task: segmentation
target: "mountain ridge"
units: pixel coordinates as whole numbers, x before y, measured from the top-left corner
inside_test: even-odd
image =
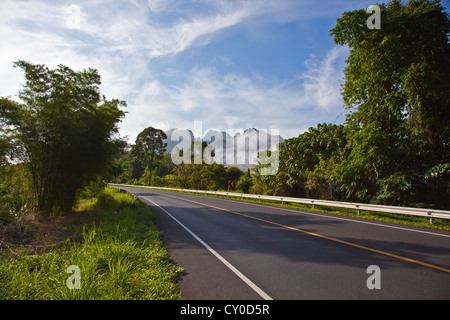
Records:
[[[210,129],[205,132],[202,137],[195,137],[192,131],[188,129],[182,129],[172,128],[166,131],[167,138],[163,142],[167,143],[166,152],[170,154],[175,146],[182,150],[187,150],[190,146],[192,141],[204,141],[209,145],[214,148],[214,162],[228,166],[234,166],[243,170],[247,170],[255,165],[258,152],[268,150],[274,151],[277,145],[285,140],[279,135],[277,130],[273,135],[272,130],[269,132],[265,130],[253,128],[248,128],[244,130],[229,130],[225,131],[214,129]]]

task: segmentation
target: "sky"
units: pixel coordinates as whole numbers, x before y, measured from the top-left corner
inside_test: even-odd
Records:
[[[348,48],[335,45],[329,32],[343,12],[365,8],[376,2],[361,0],[113,0],[66,1],[0,0],[0,96],[9,96],[14,99],[25,80],[21,69],[13,68],[13,61],[22,60],[54,68],[61,63],[75,70],[96,68],[102,77],[101,93],[108,99],[116,98],[127,102],[126,116],[120,125],[120,133],[133,143],[139,132],[150,126],[165,130],[172,128],[193,129],[195,121],[202,121],[202,129],[235,130],[254,128],[270,131],[276,129],[283,138],[295,137],[320,123],[344,123],[345,115],[340,89],[344,79],[343,71],[349,52]],[[448,0],[443,5],[448,8]]]

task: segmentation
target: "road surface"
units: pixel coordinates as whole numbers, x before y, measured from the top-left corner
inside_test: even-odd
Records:
[[[438,231],[357,219],[233,200],[138,188],[120,187],[134,194],[151,207],[157,217],[155,222],[164,235],[164,242],[170,256],[174,262],[186,271],[178,282],[183,298],[203,300],[214,299],[252,300],[333,299],[450,299],[450,232]]]

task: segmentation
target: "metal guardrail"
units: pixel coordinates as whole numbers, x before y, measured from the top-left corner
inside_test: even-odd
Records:
[[[269,200],[282,202],[307,204],[315,207],[316,205],[321,206],[355,209],[359,214],[361,210],[377,212],[391,213],[427,217],[430,219],[430,224],[432,224],[433,218],[450,219],[450,211],[422,208],[402,207],[370,204],[366,204],[346,202],[323,200],[277,196],[260,195],[230,192],[198,190],[174,188],[144,186],[138,185],[116,184],[109,183],[110,186],[137,187],[139,188],[154,189],[187,192],[201,194],[206,194],[228,196],[257,199],[262,200]]]

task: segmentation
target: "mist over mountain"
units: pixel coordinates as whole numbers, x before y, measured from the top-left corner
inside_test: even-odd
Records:
[[[208,154],[212,155],[212,162],[225,165],[238,167],[242,170],[246,170],[256,164],[256,159],[259,151],[269,150],[274,151],[277,145],[285,140],[278,134],[278,131],[272,130],[268,132],[253,128],[249,128],[242,132],[231,130],[223,131],[210,129],[201,137],[194,137],[193,131],[186,129],[177,129],[173,128],[166,131],[167,139],[163,140],[167,145],[167,153],[171,153],[174,147],[176,147],[181,150],[187,150],[191,145],[191,141],[205,141],[209,147]]]

